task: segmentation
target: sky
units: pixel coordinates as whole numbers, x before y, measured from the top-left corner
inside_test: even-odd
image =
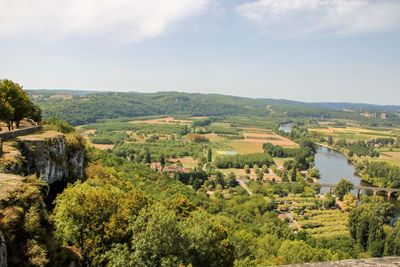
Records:
[[[400,0],[111,0],[0,0],[0,79],[12,79],[28,89],[78,89],[104,91],[136,91],[141,92],[172,91],[226,94],[258,98],[280,98],[311,102],[322,101],[336,102],[341,101],[400,105]]]

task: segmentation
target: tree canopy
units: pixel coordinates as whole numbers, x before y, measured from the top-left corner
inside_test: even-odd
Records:
[[[30,118],[37,122],[41,122],[41,112],[40,108],[31,102],[28,95],[22,88],[18,83],[14,83],[13,81],[4,79],[5,80],[0,80],[0,121],[4,121],[7,125],[9,129],[13,129],[13,122],[16,126],[18,128],[21,120],[25,118]]]

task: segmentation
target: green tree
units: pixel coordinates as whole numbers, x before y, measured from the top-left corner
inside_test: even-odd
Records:
[[[393,228],[390,229],[385,241],[385,245],[384,254],[386,256],[400,256],[400,224],[398,220]]]
[[[160,157],[160,164],[163,168],[164,167],[166,162],[165,163],[165,158],[164,154],[161,154]]]
[[[338,183],[336,187],[335,192],[336,196],[340,199],[338,200],[343,200],[343,198],[345,195],[345,194],[350,192],[354,189],[354,185],[349,180],[345,179],[341,179]]]
[[[13,121],[18,129],[19,128],[19,124],[21,120],[27,117],[31,116],[34,111],[34,106],[30,100],[28,95],[22,88],[19,84],[15,83],[10,80],[0,80],[0,96],[4,102],[8,102],[13,109],[13,117],[11,123],[11,129]],[[9,124],[10,122],[6,123]]]
[[[352,210],[349,216],[349,230],[351,235],[364,249],[368,249],[372,256],[377,257],[382,255],[384,251],[385,239],[385,233],[384,228],[390,221],[394,213],[394,207],[391,203],[379,202],[368,202],[358,206]]]
[[[217,172],[216,176],[215,183],[221,185],[223,189],[225,186],[224,176],[223,173],[219,172]]]
[[[196,211],[191,213],[191,215],[187,220],[183,222],[183,229],[189,241],[188,254],[190,264],[191,262],[195,267],[206,266],[214,267],[225,266],[233,266],[234,258],[234,246],[230,243],[227,230],[221,223],[216,220],[214,220],[206,213],[202,211]]]
[[[248,164],[245,164],[244,166],[244,170],[246,174],[250,174],[251,171]]]
[[[308,176],[312,178],[319,179],[320,177],[320,173],[318,169],[319,168],[314,167],[308,170]]]
[[[253,171],[257,174],[259,171],[259,166],[256,164],[254,164],[253,167]]]
[[[140,267],[153,266],[178,266],[183,263],[188,258],[187,253],[187,240],[181,229],[178,219],[173,210],[170,210],[161,205],[155,205],[141,211],[137,218],[130,227],[132,231],[131,250],[124,246],[117,246],[107,255],[110,261],[109,266],[136,266]]]
[[[231,187],[235,187],[239,185],[238,181],[236,180],[236,176],[234,172],[230,172],[227,177],[226,184],[227,186],[233,188]]]
[[[257,175],[257,179],[261,181],[263,180],[264,176],[264,172],[260,171],[258,171]]]
[[[143,163],[147,164],[151,163],[151,156],[150,152],[148,148],[145,148],[143,160]]]
[[[333,145],[333,137],[332,136],[328,136],[328,140],[327,141],[328,145]]]
[[[8,103],[0,94],[0,121],[2,121],[6,123],[9,130],[11,130],[12,126],[12,120],[14,116],[14,108],[10,105],[9,101]]]
[[[78,182],[69,186],[56,198],[53,219],[55,227],[55,235],[61,240],[64,245],[76,245],[84,259],[85,264],[92,266],[100,266],[104,264],[104,259],[102,254],[111,249],[111,244],[120,242],[127,239],[131,236],[131,231],[128,231],[129,222],[138,215],[140,210],[145,206],[147,202],[144,196],[131,187],[126,192],[111,183],[115,184],[120,183],[116,180],[109,180],[105,181],[96,179],[90,179],[83,183]]]
[[[308,262],[323,261],[327,261],[333,259],[333,255],[329,250],[323,249],[317,249],[312,247],[303,241],[294,240],[296,241],[285,240],[282,244],[278,252],[278,256],[283,259],[283,264],[294,264]]]
[[[42,120],[42,112],[39,106],[37,105],[33,105],[32,107],[32,111],[30,115],[29,114],[29,118],[38,123],[40,123]]]
[[[210,147],[207,152],[207,161],[210,162],[212,161],[212,150]]]
[[[350,211],[354,209],[357,205],[358,201],[357,197],[355,196],[351,193],[346,193],[343,198],[343,201],[344,207],[343,207],[345,211]]]
[[[264,164],[261,169],[262,172],[264,173],[268,173],[269,172],[268,167],[268,166]]]

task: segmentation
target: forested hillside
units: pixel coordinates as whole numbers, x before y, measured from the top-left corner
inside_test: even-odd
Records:
[[[45,116],[54,116],[62,118],[73,124],[82,124],[94,122],[98,119],[104,119],[124,117],[134,117],[148,115],[172,114],[196,116],[221,115],[246,114],[266,114],[266,106],[263,101],[234,97],[215,95],[190,94],[176,93],[157,93],[153,94],[131,93],[95,93],[83,97],[75,95],[68,99],[61,98],[49,98],[43,97],[35,99],[45,111]]]
[[[284,118],[344,118],[353,119],[371,124],[384,123],[389,125],[399,123],[400,119],[395,113],[388,113],[385,122],[361,116],[360,112],[370,107],[377,107],[372,105],[361,105],[357,111],[342,111],[346,106],[339,103],[336,105],[320,103],[307,103],[287,100],[265,99],[257,99],[222,95],[212,94],[193,94],[173,92],[145,93],[100,92],[80,91],[30,90],[30,94],[34,100],[44,110],[44,117],[57,117],[76,125],[91,123],[101,119],[109,119],[125,117],[134,117],[152,115],[164,115],[209,116],[240,115],[247,115],[270,116]],[[391,106],[388,112],[393,112],[395,107]],[[384,106],[379,106],[381,111],[385,110]],[[355,108],[359,104],[354,104],[350,107]]]

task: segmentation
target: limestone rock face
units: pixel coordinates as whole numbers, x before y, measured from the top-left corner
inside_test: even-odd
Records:
[[[0,230],[0,267],[7,267],[7,251],[4,237],[2,232]]]
[[[84,160],[83,150],[79,149],[68,149],[66,139],[64,135],[59,133],[46,138],[28,138],[30,137],[19,138],[19,147],[23,156],[25,157],[26,165],[26,172],[29,174],[35,174],[43,177],[48,184],[51,184],[57,181],[66,181],[70,179],[79,179],[83,178]]]

